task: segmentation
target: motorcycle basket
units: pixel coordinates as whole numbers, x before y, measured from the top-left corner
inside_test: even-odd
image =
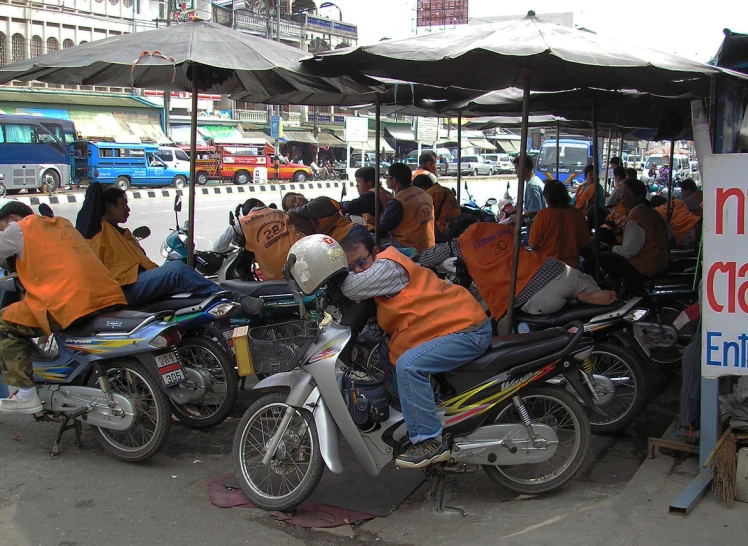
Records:
[[[313,345],[318,335],[318,325],[302,320],[298,320],[251,328],[249,332],[249,343],[253,366],[256,372],[270,374],[291,371],[302,363],[304,357],[309,348]]]

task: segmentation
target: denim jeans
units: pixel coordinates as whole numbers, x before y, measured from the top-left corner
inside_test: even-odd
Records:
[[[122,287],[125,296],[129,305],[137,305],[151,300],[158,299],[181,293],[191,293],[199,295],[208,295],[220,291],[222,287],[207,279],[181,261],[171,261],[157,268],[139,273],[137,281],[132,284]]]
[[[439,437],[442,433],[442,424],[437,415],[434,393],[430,381],[430,375],[450,371],[479,357],[488,349],[492,335],[491,325],[488,321],[485,325],[473,331],[448,334],[419,345],[404,352],[396,362],[397,383],[400,401],[411,443],[415,444],[430,438]]]

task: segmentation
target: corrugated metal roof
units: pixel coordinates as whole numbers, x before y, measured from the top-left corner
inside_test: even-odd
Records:
[[[160,109],[160,107],[141,98],[117,95],[73,93],[33,91],[11,90],[3,89],[0,92],[0,104],[5,102],[12,103],[61,104],[72,106],[125,107],[130,108]]]

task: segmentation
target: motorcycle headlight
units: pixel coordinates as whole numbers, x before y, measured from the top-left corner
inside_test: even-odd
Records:
[[[161,246],[161,248],[160,252],[162,256],[162,257],[167,258],[172,251],[173,249],[164,241]]]

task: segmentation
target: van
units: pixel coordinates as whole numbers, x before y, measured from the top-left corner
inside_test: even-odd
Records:
[[[189,168],[172,168],[159,156],[159,146],[147,144],[126,144],[111,142],[76,141],[73,145],[74,149],[74,182],[85,184],[96,180],[103,185],[115,185],[124,191],[132,187],[161,187],[170,185],[176,188],[184,188],[189,183]]]
[[[482,156],[488,161],[490,161],[494,168],[494,172],[498,174],[511,174],[515,172],[514,166],[512,161],[508,154],[504,153],[489,153]]]
[[[166,165],[173,169],[180,170],[185,170],[189,172],[190,164],[189,156],[180,147],[158,146],[158,155]]]

